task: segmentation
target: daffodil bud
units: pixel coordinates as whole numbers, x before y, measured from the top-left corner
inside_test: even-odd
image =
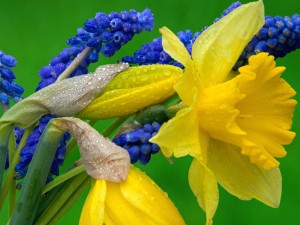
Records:
[[[166,65],[149,65],[145,66],[132,67],[127,70],[120,73],[109,83],[97,98],[93,101],[76,116],[81,118],[96,119],[103,119],[126,116],[137,112],[142,109],[162,102],[171,96],[175,93],[173,86],[182,74],[182,69],[174,66]]]
[[[85,167],[87,173],[95,179],[102,179],[115,182],[119,182],[126,179],[129,172],[130,164],[130,160],[128,152],[124,149],[116,145],[109,140],[105,138],[101,135],[93,128],[88,124],[79,119],[71,117],[64,117],[60,118],[54,119],[52,123],[53,123],[63,131],[69,131],[73,136],[76,140],[80,150],[81,157],[81,161]]]
[[[98,96],[100,92],[110,81],[118,73],[128,68],[128,64],[121,63],[123,64],[115,64],[102,66],[97,69],[94,73],[71,78],[55,83],[37,92],[18,103],[4,114],[0,121],[0,123],[13,123],[22,128],[28,127],[37,121],[41,116],[49,113],[58,116],[73,116],[88,105],[94,98]]]

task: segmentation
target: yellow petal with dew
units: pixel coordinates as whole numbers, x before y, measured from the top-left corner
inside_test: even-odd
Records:
[[[120,188],[120,184],[112,182],[108,184],[107,193],[107,198],[105,204],[105,213],[106,213],[108,217],[106,223],[109,219],[111,222],[111,224],[124,225],[140,225],[141,221],[143,221],[143,224],[151,225],[156,223],[147,215],[143,214],[141,210],[133,205],[125,199],[121,192]]]
[[[204,31],[196,40],[192,48],[192,56],[199,75],[205,86],[209,86],[223,82],[227,77],[230,71],[236,62],[244,48],[264,24],[264,9],[262,0],[261,1],[245,4],[239,7],[224,17]]]
[[[208,142],[208,137],[203,133],[199,130],[198,119],[196,112],[192,107],[187,107],[177,112],[176,116],[167,122],[162,125],[159,131],[155,136],[150,139],[150,141],[159,145],[163,154],[167,157],[171,157],[173,155],[176,157],[181,157],[187,155],[195,156],[199,157],[203,157],[203,151],[207,148]]]
[[[250,157],[251,161],[266,169],[271,169],[276,167],[280,164],[273,157],[284,157],[287,153],[282,145],[290,144],[296,134],[290,131],[296,101],[291,99],[296,93],[290,85],[280,77],[285,68],[276,66],[273,55],[269,57],[267,53],[261,53],[257,55],[249,58],[249,65],[240,68],[239,72],[241,73],[237,78],[244,78],[248,77],[248,79],[240,79],[240,89],[246,96],[243,100],[238,103],[236,107],[240,110],[240,115],[237,121],[238,125],[247,133],[246,139],[257,146],[240,146],[244,149],[242,152]]]
[[[159,224],[166,225],[179,224],[177,225],[185,224],[176,208],[163,191],[147,176],[136,168],[132,167],[127,180],[119,184],[111,182],[107,182],[106,212],[112,224],[125,225],[140,225],[142,223],[146,225],[154,225]]]
[[[162,35],[162,44],[164,51],[168,53],[173,59],[179,62],[185,66],[185,67],[189,67],[190,63],[192,62],[191,57],[186,48],[184,45],[173,32],[166,27],[163,27],[159,29],[159,30]]]
[[[151,218],[155,224],[166,225],[174,225],[172,224],[180,225],[184,225],[185,223],[177,209],[172,202],[168,197],[167,193],[161,190],[159,186],[143,172],[138,169],[134,167],[131,167],[130,174],[125,182],[121,183],[120,186],[121,192],[125,199],[138,209],[144,214]]]
[[[146,107],[163,102],[165,100],[175,93],[173,86],[182,74],[182,70],[175,66],[161,65],[150,65],[148,66],[134,67],[130,68],[124,73],[119,73],[120,76],[113,80],[103,91],[100,95],[78,114],[77,116],[81,118],[94,119],[103,119],[126,116],[134,113]]]
[[[200,206],[206,213],[206,225],[212,225],[212,220],[217,208],[219,200],[219,194],[218,190],[217,181],[214,175],[211,170],[204,165],[201,161],[195,158],[192,162],[189,170],[189,174],[188,178],[191,189],[196,197],[198,202]]]
[[[93,183],[92,187],[87,197],[81,213],[81,215],[79,225],[96,225],[103,224],[104,218],[104,203],[106,196],[106,181],[102,180],[95,180]]]
[[[242,199],[247,200],[254,198],[272,207],[278,207],[280,202],[282,186],[281,185],[282,180],[280,171],[278,168],[268,171],[260,168],[256,165],[250,162],[247,156],[242,155],[240,152],[240,148],[217,140],[211,140],[208,151],[208,166],[214,173],[218,181],[229,193]]]
[[[128,89],[132,88],[141,87],[152,84],[162,81],[171,77],[176,77],[182,75],[182,70],[178,67],[170,65],[158,65],[154,64],[152,65],[148,65],[132,67],[120,73],[112,79],[110,83],[106,86],[100,94],[110,91],[120,89]]]
[[[198,74],[196,73],[194,63],[191,59],[191,57],[188,52],[186,48],[183,44],[174,33],[167,28],[165,26],[159,30],[162,34],[162,41],[163,49],[174,59],[179,62],[183,64],[185,68],[185,71],[183,76],[174,87],[182,100],[186,105],[190,105],[193,100],[193,92],[186,90],[191,90],[200,85],[199,80]]]
[[[191,63],[192,67],[186,68],[184,73],[183,75],[174,86],[174,88],[178,94],[180,98],[185,104],[185,105],[190,106],[193,102],[194,97],[195,95],[194,93],[202,90],[202,85],[199,79],[199,77],[194,68],[194,63]]]

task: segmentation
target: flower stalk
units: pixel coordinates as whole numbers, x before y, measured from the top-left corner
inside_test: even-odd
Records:
[[[20,158],[20,153],[21,149],[25,146],[26,142],[27,139],[33,128],[33,127],[26,129],[23,135],[18,147],[16,151],[11,157],[13,157],[12,161],[10,162],[10,166],[8,170],[3,188],[0,197],[0,211],[2,207],[5,200],[10,189],[15,189],[12,182],[15,171],[14,170],[15,165],[17,164]]]
[[[13,126],[10,124],[5,124],[0,127],[0,197],[2,194],[2,183],[5,166],[7,154],[8,154],[8,150],[9,138],[13,129]]]
[[[68,201],[72,200],[74,194],[77,193],[77,196],[83,192],[88,185],[90,181],[90,179],[86,173],[82,172],[76,176],[71,180],[70,180],[65,183],[61,185],[64,187],[59,190],[54,192],[54,196],[51,202],[46,209],[42,211],[42,214],[38,217],[34,223],[34,224],[38,225],[39,224],[49,224],[53,223],[53,219],[57,220],[62,215],[60,211],[64,208],[67,203],[68,205]],[[64,210],[62,213],[66,212]],[[80,188],[79,190],[77,189]]]
[[[26,225],[32,224],[38,205],[39,200],[41,196],[43,188],[46,182],[51,165],[57,148],[64,132],[63,132],[57,127],[54,124],[50,123],[43,134],[38,144],[36,152],[33,157],[32,161],[29,167],[28,172],[23,185],[21,193],[10,222],[10,225],[18,224],[22,224]]]

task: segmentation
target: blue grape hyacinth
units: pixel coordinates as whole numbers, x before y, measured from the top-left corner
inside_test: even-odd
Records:
[[[291,17],[285,16],[286,17],[277,16],[273,17],[269,16],[265,16],[265,24],[244,49],[236,63],[233,69],[236,70],[241,66],[247,64],[249,57],[260,52],[267,52],[275,57],[275,58],[282,57],[300,47],[300,15],[296,14]],[[145,44],[138,50],[134,52],[133,56],[126,56],[122,58],[122,61],[132,64],[144,65],[151,64],[168,64],[181,67],[182,69],[182,65],[171,58],[167,53],[163,51],[161,37],[154,39],[152,42]],[[200,32],[196,32],[193,36],[190,30],[177,32],[178,39],[180,39],[191,55],[191,48],[196,39],[207,27],[204,27]],[[240,2],[235,2],[229,6],[226,10],[224,10],[220,17],[215,19],[214,23],[231,12],[242,4]]]
[[[286,17],[276,16],[275,17],[267,16],[265,18],[265,24],[254,38],[250,42],[245,48],[243,52],[237,62],[234,69],[246,64],[249,57],[255,54],[262,52],[267,52],[272,55],[276,58],[283,57],[287,54],[299,48],[300,46],[300,15],[296,14],[291,17],[285,16]]]
[[[176,66],[183,67],[182,65],[173,59],[163,50],[162,43],[162,38],[160,37],[155,39],[151,42],[143,45],[140,49],[135,52],[133,56],[126,56],[122,58],[122,62],[127,62],[131,64],[145,65],[152,64],[168,64]],[[178,38],[180,39],[185,46],[191,55],[191,53],[192,45],[197,37],[199,36],[200,32],[194,34],[189,30],[185,30],[187,31],[181,31],[177,33]]]
[[[17,62],[17,61],[14,57],[10,55],[6,55],[5,53],[0,50],[0,102],[3,104],[8,106],[10,102],[10,98],[14,100],[14,102],[18,102],[22,97],[24,90],[22,87],[14,82],[15,78],[16,78],[13,71],[12,72],[12,68],[16,66]]]
[[[89,19],[85,22],[83,28],[79,28],[75,37],[67,39],[67,43],[70,47],[64,49],[50,61],[49,65],[41,68],[39,72],[41,79],[35,91],[37,91],[55,82],[63,72],[74,60],[78,55],[88,48],[90,49],[89,54],[81,62],[71,75],[71,77],[87,74],[89,65],[98,61],[99,53],[109,58],[116,53],[120,48],[131,40],[135,34],[139,34],[144,30],[148,31],[152,30],[154,19],[153,15],[149,9],[146,9],[142,12],[138,12],[134,10],[127,11],[123,11],[119,13],[113,12],[106,14],[101,12],[96,14],[95,18]],[[41,118],[38,125],[34,129],[31,135],[29,136],[26,144],[21,151],[20,156],[21,156],[20,161],[15,168],[17,174],[14,178],[19,179],[25,177],[28,167],[33,155],[40,137],[49,121],[54,117],[49,115],[48,115]],[[52,179],[51,175],[59,175],[59,168],[63,163],[66,151],[66,142],[70,137],[70,133],[65,133],[58,148],[49,174],[48,181]]]
[[[149,142],[149,139],[155,135],[156,135],[161,126],[159,123],[155,122],[151,123],[153,124],[146,124],[141,127],[131,131],[127,133],[124,133],[114,139],[113,140],[114,143],[119,146],[127,150],[130,156],[131,162],[132,164],[137,162],[138,160],[141,164],[145,165],[150,161],[151,157],[152,154],[156,154],[160,149],[158,145]]]
[[[71,38],[67,40],[68,45],[73,46],[79,46],[83,48],[88,47],[95,48],[96,53],[100,51],[104,56],[109,57],[113,56],[123,45],[127,43],[132,39],[135,34],[139,34],[144,30],[148,31],[152,30],[153,26],[154,19],[153,15],[149,9],[145,9],[142,13],[138,12],[134,10],[119,12],[121,13],[111,12],[110,14],[106,14],[101,12],[96,14],[95,18],[90,19],[86,21],[83,28],[78,29],[76,37]]]
[[[41,80],[36,90],[39,90],[55,82],[59,76],[73,61],[77,56],[80,53],[87,48],[91,48],[91,51],[86,58],[82,61],[77,69],[72,73],[70,77],[76,76],[88,73],[88,66],[92,63],[98,62],[99,54],[102,54],[107,57],[113,56],[120,48],[131,40],[135,34],[139,34],[144,30],[148,31],[152,30],[154,18],[153,15],[149,9],[145,9],[142,13],[132,10],[128,11],[123,11],[120,13],[112,12],[108,15],[104,13],[100,12],[96,14],[95,18],[89,19],[84,23],[84,27],[77,30],[76,36],[68,39],[67,43],[70,47],[66,48],[50,61],[49,65],[42,68],[39,73]]]

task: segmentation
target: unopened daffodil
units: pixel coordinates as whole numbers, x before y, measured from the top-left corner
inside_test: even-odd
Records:
[[[276,66],[273,57],[264,52],[249,58],[249,64],[239,69],[239,74],[231,79],[231,70],[245,46],[264,24],[263,2],[260,1],[241,6],[204,31],[195,42],[192,49],[192,58],[188,53],[184,46],[172,32],[166,28],[161,29],[164,50],[176,60],[184,65],[185,69],[183,75],[175,85],[175,89],[186,107],[178,111],[175,117],[163,125],[157,135],[153,137],[150,141],[158,144],[166,157],[192,155],[194,159],[189,170],[189,180],[190,186],[197,199],[199,204],[206,213],[207,224],[212,224],[212,220],[218,205],[219,198],[217,182],[221,185],[230,193],[242,199],[248,199],[255,198],[271,207],[278,207],[281,196],[281,174],[278,168],[279,163],[274,157],[283,157],[286,153],[283,145],[289,144],[296,135],[290,131],[294,108],[296,101],[291,99],[295,94],[293,88],[280,77],[285,68]]]
[[[175,66],[167,65],[147,65],[145,66],[140,66],[132,67],[118,74],[104,89],[94,101],[93,101],[77,115],[78,117],[92,119],[103,119],[126,116],[137,112],[140,110],[155,104],[160,103],[167,99],[175,93],[173,86],[182,74],[182,69]]]
[[[109,225],[138,225],[142,224],[147,225],[183,225],[185,224],[177,209],[167,196],[147,175],[136,168],[132,166],[126,180],[118,183],[102,180],[95,180],[84,205],[81,216],[79,225],[100,225],[104,224]]]

